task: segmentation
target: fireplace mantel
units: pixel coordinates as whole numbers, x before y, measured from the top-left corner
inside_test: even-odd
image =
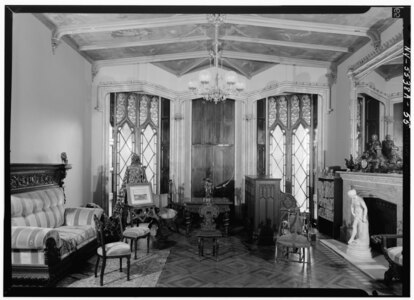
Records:
[[[351,172],[338,172],[343,180],[343,225],[349,227],[352,221],[351,210],[350,212],[351,203],[347,193],[350,189],[355,189],[358,195],[364,198],[379,198],[397,205],[397,233],[402,233],[402,226],[403,218],[402,214],[403,208],[403,191],[402,186],[403,178],[402,174]]]

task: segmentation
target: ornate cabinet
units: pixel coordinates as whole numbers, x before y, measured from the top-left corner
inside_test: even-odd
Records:
[[[340,227],[342,224],[342,179],[339,177],[318,177],[318,227],[320,232],[328,235],[336,239],[339,239],[340,233]]]
[[[245,180],[245,190],[246,212],[246,216],[253,226],[253,230],[257,230],[260,224],[265,225],[269,225],[272,227],[278,228],[280,221],[281,192],[280,191],[280,178],[274,178],[267,176],[252,176],[246,175]],[[271,224],[267,224],[266,220],[270,220]]]

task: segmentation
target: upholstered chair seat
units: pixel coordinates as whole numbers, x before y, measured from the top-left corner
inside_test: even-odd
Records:
[[[393,247],[389,248],[386,250],[389,257],[394,263],[400,266],[403,266],[403,257],[402,250],[403,252],[402,246],[396,246],[398,247]]]
[[[114,242],[112,243],[106,244],[105,247],[106,256],[108,257],[115,256],[126,255],[130,254],[130,246],[127,244],[123,242]],[[103,251],[102,247],[99,247],[97,250],[98,255],[103,255]]]
[[[146,227],[130,227],[132,228],[128,228],[123,231],[123,237],[125,238],[129,238],[133,239],[137,238],[142,237],[150,233],[150,229]]]
[[[278,244],[282,246],[290,247],[295,248],[304,248],[309,247],[309,241],[307,237],[303,235],[293,234],[288,234],[286,235],[280,236],[278,239]]]

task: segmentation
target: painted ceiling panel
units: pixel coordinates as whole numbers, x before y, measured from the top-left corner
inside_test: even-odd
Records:
[[[236,25],[238,26],[232,26],[228,29],[226,29],[226,35],[246,37],[290,42],[305,43],[320,45],[333,46],[346,47],[355,42],[360,37],[355,36],[339,34],[315,32],[299,30],[265,28],[256,26]],[[365,41],[370,40],[367,37]]]
[[[91,24],[95,24],[111,22],[129,21],[138,20],[157,18],[164,18],[174,16],[174,14],[106,14],[76,13],[78,14],[70,13],[45,13],[44,15],[54,23],[59,26],[78,25]]]
[[[403,73],[403,69],[402,64],[388,64],[390,65],[385,65],[381,66],[376,69],[376,72],[380,75],[385,79],[387,80],[391,79],[395,77],[401,76]]]
[[[199,36],[205,36],[208,31],[207,25],[197,25],[192,25],[178,26],[155,28],[132,29],[112,31],[75,34],[71,36],[78,44],[82,46],[90,44],[105,43],[112,42],[116,43],[117,42],[121,43],[128,42],[147,41],[156,40],[180,38]]]
[[[207,43],[204,41],[200,42],[178,43],[152,46],[132,47],[105,49],[86,51],[85,52],[89,55],[95,60],[105,60],[123,58],[130,58],[135,56],[139,57],[148,56],[182,53],[198,51],[205,51],[207,48]]]
[[[170,70],[170,72],[174,73],[175,75],[180,76],[193,71],[206,68],[209,67],[209,59],[207,58],[201,58],[197,59],[187,59],[171,61],[167,61],[160,63],[155,63],[153,64],[162,68]]]
[[[228,42],[223,45],[224,50],[259,54],[270,55],[282,57],[313,60],[330,61],[334,61],[342,55],[342,53],[333,51],[319,50],[300,48],[289,47],[268,45],[260,45],[252,43]]]
[[[358,14],[262,14],[259,16],[267,18],[272,18],[301,21],[332,24],[352,26],[370,27],[379,20],[383,20],[391,17],[392,12],[390,7],[371,7],[366,13]]]

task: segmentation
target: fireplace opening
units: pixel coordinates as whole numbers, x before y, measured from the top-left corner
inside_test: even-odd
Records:
[[[367,206],[368,210],[369,232],[370,236],[377,234],[395,234],[397,231],[397,205],[393,203],[388,202],[378,198],[364,197],[364,200]],[[374,244],[371,240],[370,244],[371,248],[376,251],[381,252],[380,245]],[[388,246],[396,246],[391,244]]]

